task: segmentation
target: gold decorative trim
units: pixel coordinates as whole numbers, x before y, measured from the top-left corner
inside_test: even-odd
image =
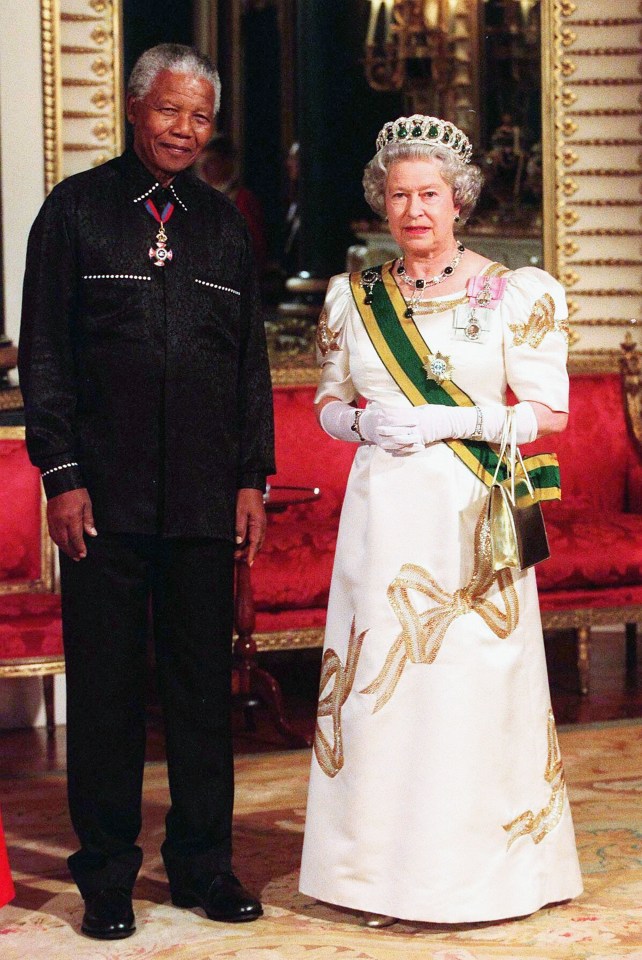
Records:
[[[583,200],[568,201],[566,206],[597,207],[603,208],[606,207],[637,207],[641,205],[640,200],[612,199],[587,199]]]
[[[625,403],[625,410],[628,427],[636,441],[639,450],[642,450],[642,402],[640,357],[636,343],[628,332],[622,345],[622,353],[620,361]]]
[[[634,230],[611,228],[597,228],[593,229],[575,229],[571,232],[573,236],[594,236],[603,237],[614,236],[627,237],[625,236],[633,237],[642,236],[642,231]]]
[[[642,606],[627,606],[627,607],[593,608],[552,611],[541,610],[542,626],[544,630],[563,629],[630,623],[642,624]],[[581,370],[577,370],[578,373],[596,373],[594,365]],[[617,362],[612,369],[601,370],[598,372],[617,372]]]
[[[109,115],[103,112],[93,111],[63,110],[63,119],[109,119]]]
[[[580,170],[573,170],[571,174],[575,177],[592,176],[617,177],[642,177],[642,170],[638,169],[589,168]]]
[[[642,18],[610,18],[596,19],[573,19],[565,21],[568,25],[578,27],[613,27],[635,25],[642,25]]]
[[[642,260],[611,258],[593,258],[589,259],[585,259],[571,260],[572,265],[579,266],[604,266],[613,267],[642,266]]]
[[[568,116],[583,117],[615,117],[638,116],[642,116],[642,111],[634,108],[619,108],[615,109],[597,108],[592,109],[566,110]]]
[[[60,43],[58,23],[59,19],[58,0],[41,0],[41,28],[43,91],[44,163],[45,193],[49,192],[61,177],[62,163],[62,125],[61,104],[58,90],[60,79]]]
[[[640,297],[640,287],[629,289],[625,288],[615,289],[573,289],[573,296],[611,297],[614,296],[631,296]]]
[[[97,86],[101,87],[105,84],[100,80],[94,80],[86,78],[70,78],[62,78],[62,87],[76,87]]]
[[[640,47],[631,48],[623,47],[598,47],[596,48],[589,48],[573,49],[573,56],[594,56],[598,57],[611,56],[640,56]]]
[[[73,0],[41,0],[43,67],[43,97],[45,121],[45,188],[48,193],[63,176],[83,168],[73,157],[80,153],[95,153],[87,164],[95,165],[121,152],[123,143],[123,121],[121,28],[122,4],[117,0],[95,0],[89,4],[96,11],[95,15],[76,12]],[[101,143],[76,142],[77,130],[74,130],[74,140],[70,143],[65,136],[65,128],[69,121],[94,120],[98,121],[88,133],[88,137],[97,137]],[[86,37],[95,45],[64,42],[79,37],[73,30],[73,24],[88,24],[91,31]],[[90,100],[106,113],[98,113],[85,109],[86,101],[82,90],[97,87],[96,96]],[[86,56],[91,59],[74,65],[75,76],[63,76],[63,72],[70,69],[70,64],[61,55]]]
[[[61,46],[61,51],[63,54],[76,55],[97,55],[95,54],[101,55],[104,51],[99,47],[89,47],[66,45]]]
[[[310,366],[299,368],[278,367],[272,369],[272,381],[274,386],[316,386],[318,382],[320,373],[319,368]]]
[[[19,678],[60,674],[65,672],[65,664],[64,657],[43,657],[41,658],[31,658],[22,662],[18,659],[0,661],[0,679]]]
[[[64,147],[65,151],[72,152],[89,152],[104,149],[104,144],[100,143],[75,143],[65,142]]]
[[[539,843],[560,823],[566,798],[566,789],[564,772],[553,713],[549,708],[547,728],[547,758],[543,780],[550,786],[550,797],[548,803],[535,814],[532,810],[528,809],[508,823],[502,825],[508,835],[507,849],[521,837],[529,836],[535,845]]]
[[[291,630],[257,633],[253,634],[253,638],[256,643],[258,651],[271,651],[322,648],[324,644],[325,628],[307,628],[299,630]]]
[[[566,141],[569,145],[578,146],[620,146],[624,147],[629,146],[642,146],[642,139],[638,138],[634,139],[620,138],[587,138],[585,139],[570,139]]]
[[[631,86],[642,85],[642,79],[623,77],[613,77],[609,78],[591,78],[571,80],[566,81],[567,86],[579,86],[583,87],[602,86],[608,87],[617,86]]]
[[[602,349],[596,350],[570,351],[567,367],[570,375],[597,374],[608,374],[617,373],[619,369],[619,351]],[[622,622],[619,617],[606,620],[603,623],[613,623]],[[574,626],[576,621],[572,620],[567,623],[561,623],[559,627]],[[554,624],[547,621],[545,627],[554,629]],[[544,623],[546,613],[542,612],[542,619]]]
[[[573,321],[573,326],[599,327],[602,326],[610,327],[633,328],[638,327],[638,322],[636,319],[616,318],[589,318],[585,319],[580,319]],[[642,324],[639,324],[641,330]]]
[[[64,12],[61,15],[61,22],[92,22],[101,21],[102,17],[95,15]]]

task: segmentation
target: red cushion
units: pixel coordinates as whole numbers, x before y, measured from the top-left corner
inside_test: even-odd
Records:
[[[545,504],[546,525],[552,556],[538,567],[538,583],[540,590],[611,587],[642,584],[642,514],[606,513],[589,509],[584,511],[570,510],[561,503]]]
[[[314,413],[315,387],[281,387],[274,390],[277,474],[269,479],[272,486],[319,487],[322,494],[318,500],[293,506],[276,513],[268,512],[268,529],[264,546],[252,570],[252,581],[257,612],[324,607],[327,601],[340,512],[348,475],[356,449],[355,445],[337,442],[325,434],[318,425]]]
[[[619,374],[573,375],[570,381],[570,407],[569,426],[563,433],[545,437],[523,448],[523,452],[529,454],[540,451],[554,451],[559,457],[562,485],[562,500],[565,506],[575,509],[591,509],[596,513],[617,513],[637,510],[642,513],[642,464],[633,443],[627,434],[621,383]]]
[[[337,531],[337,521],[332,519],[316,521],[313,508],[321,504],[310,504],[307,517],[288,517],[287,513],[270,519],[268,523],[268,532],[263,549],[252,569],[252,582],[257,610],[273,610],[322,606],[327,602]]]
[[[61,656],[63,651],[60,612],[60,596],[48,593],[38,594],[16,593],[0,597],[0,660],[46,656]]]
[[[0,581],[14,583],[38,579],[41,575],[40,561],[41,495],[39,471],[30,464],[23,440],[0,440]]]
[[[540,591],[539,595],[540,607],[543,612],[550,611],[618,607],[635,606],[642,605],[642,586],[632,586],[590,590],[589,589]],[[538,582],[539,580],[539,566],[538,568]],[[619,617],[620,623],[623,618]]]
[[[295,609],[272,612],[257,612],[255,632],[279,632],[291,630],[300,630],[312,628],[324,628],[326,620],[326,606],[303,609]]]

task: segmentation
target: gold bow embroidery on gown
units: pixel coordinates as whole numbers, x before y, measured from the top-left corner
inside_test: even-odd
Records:
[[[509,328],[513,334],[514,345],[518,346],[525,343],[534,348],[539,347],[547,333],[555,331],[560,331],[568,342],[569,336],[569,327],[567,319],[555,319],[555,303],[551,295],[546,293],[539,299],[534,304],[527,322],[521,323],[509,323]]]
[[[325,774],[332,778],[342,769],[344,762],[341,716],[341,710],[352,689],[361,648],[367,630],[356,636],[355,618],[353,618],[347,652],[345,669],[336,651],[328,648],[324,654],[321,667],[320,690],[314,744],[314,751],[320,767]],[[330,742],[321,729],[320,718],[332,715],[333,743]],[[330,692],[323,697],[324,691],[333,678],[334,683]]]
[[[506,639],[515,628],[519,618],[519,605],[512,574],[507,568],[494,574],[491,563],[489,528],[483,510],[475,529],[474,548],[475,565],[469,583],[451,594],[445,591],[425,569],[413,564],[404,564],[388,589],[388,599],[402,627],[402,631],[396,639],[377,678],[360,692],[377,696],[373,712],[382,708],[392,696],[408,660],[417,664],[431,664],[436,659],[448,628],[458,617],[475,611],[499,638]],[[409,594],[411,589],[435,601],[438,605],[419,613],[413,607]],[[485,596],[495,581],[504,605],[504,611]]]
[[[515,840],[522,836],[530,835],[535,844],[539,844],[558,823],[562,815],[565,793],[565,778],[552,710],[549,710],[547,735],[548,739],[548,752],[546,769],[544,775],[546,782],[551,786],[551,795],[548,804],[535,815],[530,809],[502,827],[509,835],[507,847],[511,846]]]

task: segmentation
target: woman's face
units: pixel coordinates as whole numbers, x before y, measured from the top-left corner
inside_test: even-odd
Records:
[[[454,205],[452,189],[441,176],[441,161],[431,158],[423,160],[413,159],[396,161],[388,171],[385,195],[385,205],[391,234],[406,255],[417,257],[437,254],[452,247],[454,239],[453,228],[454,218],[459,212],[459,207]]]

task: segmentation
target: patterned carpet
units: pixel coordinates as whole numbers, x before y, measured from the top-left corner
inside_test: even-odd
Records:
[[[297,893],[297,873],[302,837],[309,751],[246,755],[237,759],[236,869],[248,887],[261,894],[267,911],[264,920],[234,927],[209,922],[200,911],[179,910],[171,906],[158,853],[167,798],[165,771],[162,764],[150,764],[146,771],[143,846],[147,857],[135,891],[138,931],[132,938],[109,944],[77,936],[83,907],[65,872],[64,858],[74,847],[67,821],[63,775],[29,777],[4,783],[2,808],[18,898],[0,912],[0,956],[5,960],[203,960],[226,958],[245,960],[509,960],[609,960],[615,957],[642,960],[642,723],[629,722],[562,730],[560,736],[585,880],[585,894],[578,900],[509,922],[451,927],[404,923],[379,932],[362,928],[357,915],[318,904]]]

